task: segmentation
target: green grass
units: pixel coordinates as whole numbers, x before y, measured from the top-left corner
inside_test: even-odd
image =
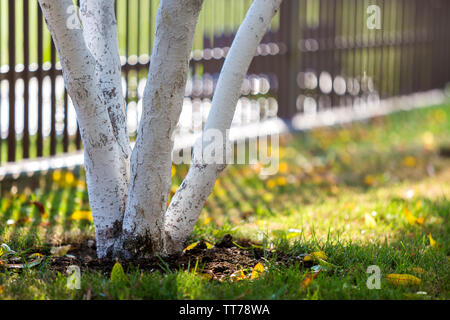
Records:
[[[67,275],[51,271],[46,263],[21,272],[0,271],[0,299],[145,299],[450,299],[450,223],[450,159],[439,155],[439,149],[450,145],[450,104],[403,112],[357,124],[315,130],[282,138],[280,150],[280,173],[262,180],[256,166],[231,166],[222,174],[204,208],[190,241],[204,239],[214,243],[229,232],[236,238],[251,239],[277,251],[294,256],[321,250],[325,252],[327,261],[338,267],[325,270],[304,289],[301,284],[310,270],[294,265],[281,268],[268,259],[261,279],[235,282],[207,280],[195,273],[179,269],[167,273],[142,271],[137,268],[126,270],[127,280],[114,282],[100,272],[82,271],[80,291],[66,289]],[[0,204],[0,229],[2,240],[15,250],[41,250],[45,243],[60,243],[93,236],[93,225],[88,221],[69,220],[72,211],[89,209],[83,178],[59,172],[42,178],[40,189],[23,191],[3,197]],[[386,281],[385,276],[392,273],[414,275],[422,280],[416,285],[396,286]],[[366,268],[372,265],[379,265],[382,275],[380,290],[368,290]],[[45,218],[33,207],[23,205],[31,199],[43,202],[48,214]],[[174,192],[187,170],[187,166],[178,166],[173,181]],[[424,217],[424,224],[410,224],[405,215],[406,207],[416,218]],[[438,248],[430,246],[429,233],[437,242]],[[16,221],[12,226],[5,223],[10,219]],[[369,214],[375,222],[366,219]]]

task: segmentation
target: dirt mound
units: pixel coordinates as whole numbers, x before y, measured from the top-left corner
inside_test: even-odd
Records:
[[[161,259],[160,257],[153,257],[146,259],[138,259],[130,261],[119,261],[125,269],[137,269],[153,272],[158,271],[167,272],[169,269],[173,271],[183,269],[183,270],[192,269],[197,265],[197,271],[206,274],[210,275],[212,279],[223,280],[232,274],[240,270],[253,268],[258,262],[272,261],[278,264],[292,264],[296,262],[302,263],[302,259],[278,253],[276,254],[268,250],[264,250],[248,241],[244,240],[233,242],[231,235],[226,235],[222,240],[208,249],[206,243],[201,241],[193,248],[184,252],[181,256]],[[109,276],[115,261],[108,259],[97,259],[96,256],[95,246],[90,239],[90,246],[86,243],[73,244],[68,256],[60,257],[52,257],[50,265],[51,269],[61,272],[65,272],[70,265],[76,265],[85,271],[101,271],[105,276]]]

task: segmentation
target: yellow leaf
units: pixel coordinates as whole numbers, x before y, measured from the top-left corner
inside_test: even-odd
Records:
[[[127,278],[122,266],[117,260],[112,269],[110,278],[113,283],[121,282],[127,280]]]
[[[417,161],[414,157],[410,156],[408,156],[403,159],[403,164],[408,167],[412,167],[416,166],[417,162]]]
[[[301,235],[301,232],[289,232],[288,234],[287,232],[286,239],[291,239],[297,237]]]
[[[210,249],[214,246],[212,244],[206,241],[204,241],[205,245],[206,245],[207,249]]]
[[[173,164],[171,170],[171,176],[173,177],[176,173],[176,168]]]
[[[260,274],[262,274],[264,272],[264,268],[263,264],[259,262],[254,267],[252,271],[250,279],[255,279],[259,278]]]
[[[280,186],[285,186],[287,183],[287,181],[285,177],[278,177],[276,180],[277,184]]]
[[[66,172],[65,177],[65,183],[70,186],[71,185],[75,182],[75,177],[73,173],[71,172]]]
[[[210,223],[212,220],[212,218],[211,217],[207,217],[203,222],[202,225],[206,225]]]
[[[416,223],[417,223],[422,226],[424,225],[424,221],[425,221],[424,217],[420,217],[416,219]]]
[[[417,218],[405,207],[405,215],[409,223],[413,225],[416,223]]]
[[[302,285],[303,288],[307,288],[310,284],[312,281],[313,280],[311,275],[307,275],[305,279],[303,280],[301,285]]]
[[[197,242],[195,242],[186,247],[183,251],[183,252],[188,251],[196,247],[199,242],[198,240]]]
[[[3,286],[0,286],[0,294],[4,293],[3,292]]]
[[[375,183],[375,177],[371,175],[366,175],[368,176],[365,176],[364,180],[365,184],[366,184],[370,186],[374,185]]]
[[[71,218],[73,220],[88,220],[92,222],[93,220],[92,216],[92,212],[90,211],[77,210],[72,213]]]
[[[365,216],[365,222],[366,226],[369,226],[367,227],[372,228],[376,226],[376,222],[374,218],[370,214],[366,213]]]
[[[326,259],[326,255],[324,251],[319,251],[317,252],[312,252],[311,254],[314,258],[319,259],[327,260]]]
[[[273,189],[276,185],[276,184],[275,180],[271,179],[270,179],[268,180],[267,181],[267,186],[269,189]]]
[[[58,182],[61,180],[62,176],[62,172],[59,170],[55,170],[52,175],[52,177],[53,181]]]
[[[231,281],[239,281],[247,279],[247,278],[244,273],[242,269],[241,270],[234,272],[230,277]]]
[[[282,173],[286,173],[288,170],[288,164],[285,162],[281,162],[279,165],[279,172]]]
[[[391,283],[395,285],[404,285],[415,284],[417,285],[421,283],[420,279],[412,275],[408,274],[389,274],[386,276],[386,280]]]
[[[439,247],[437,243],[433,238],[430,232],[428,236],[429,238],[431,248],[432,247],[440,248]]]
[[[271,202],[272,201],[274,197],[273,194],[269,193],[267,193],[263,195],[263,200],[267,202]]]
[[[307,288],[314,279],[319,275],[321,271],[319,271],[311,274],[307,274],[305,278],[302,282],[301,286],[303,287],[301,288]]]

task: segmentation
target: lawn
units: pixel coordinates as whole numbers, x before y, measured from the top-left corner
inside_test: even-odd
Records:
[[[83,174],[57,171],[42,178],[40,189],[22,191],[4,196],[0,204],[0,240],[18,253],[8,256],[4,248],[0,261],[0,299],[450,299],[450,223],[450,103],[443,105],[394,114],[364,122],[282,136],[279,150],[280,164],[278,175],[263,178],[259,174],[261,166],[229,166],[217,182],[207,202],[188,245],[200,241],[199,245],[187,251],[180,260],[184,264],[176,266],[173,261],[155,258],[154,268],[121,262],[124,272],[117,265],[111,275],[114,263],[80,262],[78,255],[93,238],[93,226],[90,220],[88,200]],[[70,264],[81,265],[81,289],[68,289],[65,267]],[[380,289],[369,289],[366,284],[369,276],[368,266],[378,266],[380,271]],[[218,252],[229,253],[230,264],[214,269],[207,257]],[[176,166],[174,171],[172,194],[188,170],[186,166]],[[204,244],[218,244],[228,233],[233,237],[232,248],[209,248]],[[40,263],[27,263],[23,269],[6,267],[15,259],[17,264],[34,259]],[[408,274],[406,280],[395,282],[395,274]],[[67,253],[55,247],[72,244]]]

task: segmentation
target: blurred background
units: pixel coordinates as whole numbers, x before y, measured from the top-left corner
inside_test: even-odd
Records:
[[[299,129],[313,127],[319,118],[321,124],[329,125],[342,118],[352,121],[357,110],[360,119],[381,111],[382,102],[389,98],[443,89],[450,78],[450,32],[450,2],[445,0],[292,0],[285,1],[258,49],[243,86],[233,126],[265,122],[280,118],[288,128]],[[74,109],[64,87],[59,60],[37,3],[33,0],[0,0],[0,165],[26,158],[46,157],[82,149]],[[219,73],[234,36],[252,1],[248,0],[205,0],[195,36],[189,75],[178,133],[198,132],[206,119]],[[141,100],[146,81],[155,28],[154,23],[159,0],[116,0],[116,9],[123,74],[122,83],[127,103],[128,126],[131,138],[135,137],[141,111]],[[434,95],[422,99],[439,99],[439,92],[433,91]]]

